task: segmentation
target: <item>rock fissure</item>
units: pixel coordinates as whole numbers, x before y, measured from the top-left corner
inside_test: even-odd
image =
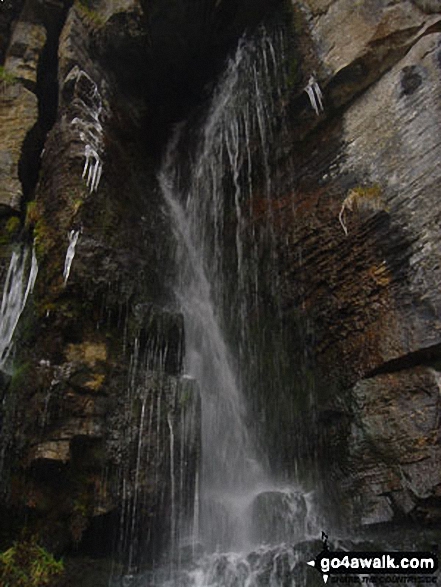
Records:
[[[441,369],[441,344],[437,344],[430,347],[420,349],[412,353],[405,355],[384,363],[377,368],[366,374],[365,379],[369,379],[381,374],[390,373],[394,373],[416,367],[432,367],[437,370]]]

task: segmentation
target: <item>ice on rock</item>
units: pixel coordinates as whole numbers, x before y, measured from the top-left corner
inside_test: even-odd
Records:
[[[103,102],[97,86],[93,79],[85,72],[75,66],[68,75],[65,80],[65,85],[74,83],[74,96],[72,102],[72,106],[77,114],[71,121],[71,125],[77,129],[81,141],[84,145],[84,153],[85,161],[82,176],[91,193],[97,191],[103,170],[102,155],[104,150],[103,143],[103,129],[101,121],[101,116],[103,109]]]
[[[311,76],[307,85],[304,90],[308,95],[311,105],[315,112],[318,117],[323,110],[324,112],[323,99],[323,95],[319,86],[319,85],[314,76]]]
[[[85,162],[82,177],[85,178],[87,177],[86,181],[87,187],[89,187],[91,193],[97,190],[101,176],[102,172],[102,164],[100,158],[98,154],[88,143],[85,147]]]
[[[72,230],[69,234],[69,245],[66,254],[64,269],[63,273],[64,283],[66,284],[68,280],[70,273],[71,267],[75,254],[75,250],[78,239],[80,234],[80,230]]]

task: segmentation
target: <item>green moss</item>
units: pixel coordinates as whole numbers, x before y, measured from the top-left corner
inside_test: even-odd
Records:
[[[31,228],[36,224],[40,217],[40,212],[37,204],[35,201],[27,202],[26,208],[25,223],[26,228]]]
[[[88,21],[92,24],[99,27],[105,25],[105,20],[96,10],[92,9],[92,3],[88,0],[77,0],[75,5],[79,13]]]
[[[57,561],[53,555],[39,545],[33,540],[16,542],[11,548],[0,554],[0,584],[6,587],[49,587],[56,584],[59,578],[64,573],[64,565],[62,561]]]
[[[18,235],[20,231],[21,227],[21,222],[19,216],[12,216],[5,221],[2,221],[1,228],[0,241],[0,245],[9,245]]]
[[[11,392],[15,392],[20,390],[23,386],[28,378],[30,371],[30,363],[25,363],[17,364],[15,363],[14,365],[10,383]]]
[[[83,205],[84,201],[84,200],[80,198],[76,198],[73,202],[73,215],[76,216],[80,210]]]
[[[53,232],[42,218],[40,218],[35,225],[33,230],[36,254],[39,259],[45,257],[54,244],[54,234]]]
[[[5,85],[12,85],[16,83],[17,82],[17,78],[12,74],[6,70],[4,66],[0,66],[0,82]]]
[[[21,226],[21,222],[18,216],[13,216],[8,219],[8,220],[6,224],[6,231],[11,237],[11,238],[17,235],[20,230]]]

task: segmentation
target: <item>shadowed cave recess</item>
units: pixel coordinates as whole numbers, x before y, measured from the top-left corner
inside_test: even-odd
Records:
[[[439,116],[441,20],[437,3],[371,1],[355,10],[349,0],[199,1],[87,0],[4,0],[0,5],[0,119],[4,128],[0,156],[0,271],[2,294],[0,333],[0,551],[34,542],[64,561],[64,572],[52,582],[59,587],[288,587],[323,583],[319,572],[305,564],[321,552],[323,531],[336,549],[436,551],[441,510],[440,384],[441,306],[438,297],[438,158],[441,143],[431,120]],[[347,43],[337,32],[345,21]]]

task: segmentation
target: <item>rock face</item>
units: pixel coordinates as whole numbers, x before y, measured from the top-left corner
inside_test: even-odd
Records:
[[[353,405],[354,418],[351,428],[349,463],[352,471],[351,482],[358,498],[357,509],[354,513],[365,524],[391,520],[394,515],[403,516],[417,510],[417,515],[425,521],[434,522],[439,516],[439,494],[441,483],[439,464],[440,452],[438,423],[439,419],[439,373],[433,369],[425,367],[415,367],[414,369],[385,374],[360,381],[353,389]]]
[[[383,522],[408,516],[433,519],[439,516],[439,441],[438,364],[441,318],[437,283],[441,280],[437,245],[440,139],[437,130],[440,118],[440,14],[415,2],[371,2],[362,9],[346,1],[296,3],[308,22],[313,42],[303,61],[316,71],[324,94],[325,112],[317,118],[303,93],[294,99],[290,110],[294,141],[283,148],[293,157],[294,175],[283,179],[277,221],[281,235],[279,249],[282,266],[283,307],[288,320],[293,308],[301,308],[314,338],[313,352],[316,372],[317,416],[322,433],[319,451],[331,459],[330,479],[342,483],[345,506],[352,503],[355,523]]]
[[[146,106],[136,93],[125,95],[114,78],[116,72],[101,65],[117,31],[111,25],[121,14],[128,28],[127,40],[139,53],[146,40],[145,25],[141,30],[142,10],[138,4],[90,9],[87,4],[58,3],[58,28],[52,22],[51,5],[27,2],[11,36],[5,64],[7,90],[2,94],[6,132],[3,142],[6,181],[2,183],[5,218],[21,213],[22,233],[33,239],[40,271],[31,306],[21,320],[22,330],[16,333],[16,354],[13,372],[6,383],[2,438],[2,540],[7,540],[24,515],[49,549],[60,551],[74,547],[92,554],[118,553],[121,562],[132,569],[167,548],[173,526],[171,503],[191,517],[189,497],[193,495],[199,453],[198,390],[180,377],[182,366],[182,319],[172,307],[166,281],[172,268],[167,222],[159,202],[152,154],[144,134]],[[48,74],[49,63],[56,70],[56,95]],[[42,15],[37,24],[26,19]],[[20,228],[8,237],[15,241]],[[179,466],[185,457],[186,470]],[[19,42],[24,34],[28,43]]]

